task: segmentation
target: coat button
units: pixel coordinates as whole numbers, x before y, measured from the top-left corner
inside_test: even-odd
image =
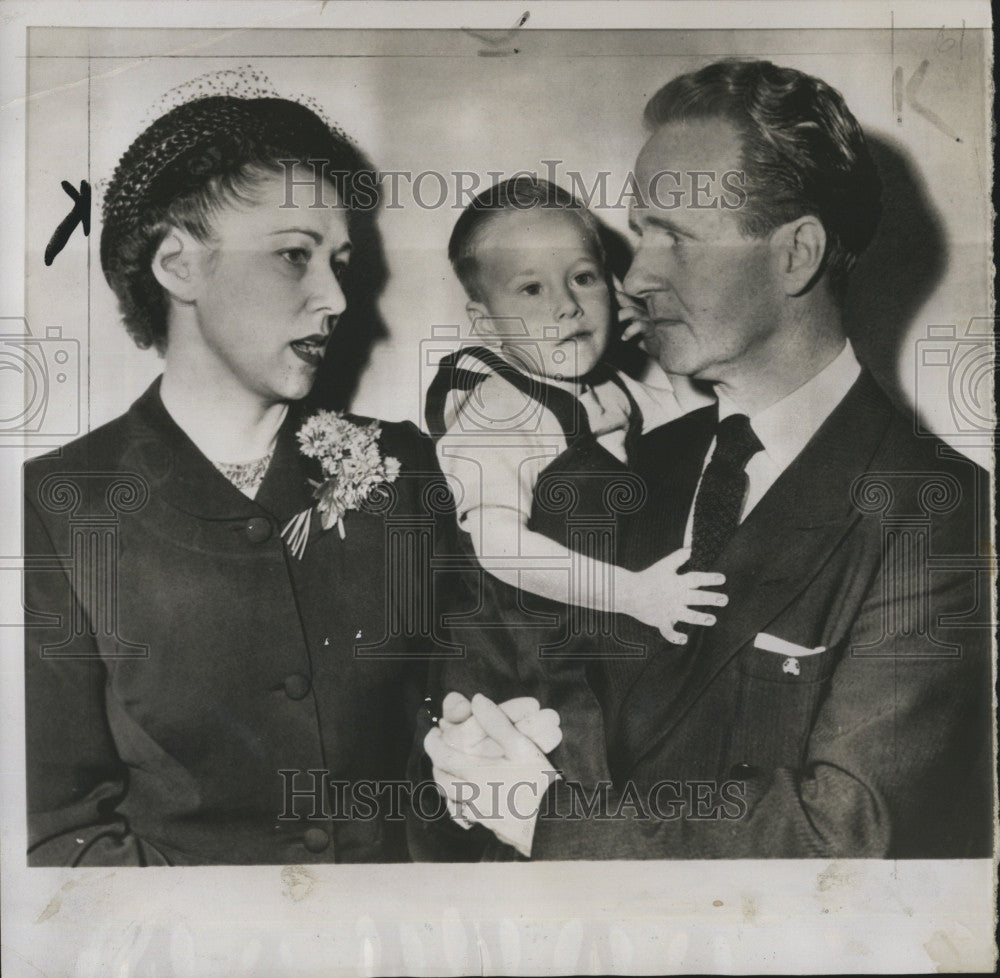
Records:
[[[309,692],[311,685],[309,678],[301,674],[296,673],[288,676],[284,682],[284,688],[288,697],[294,700],[299,700],[305,697]]]
[[[319,853],[325,850],[329,845],[330,841],[330,837],[328,833],[322,829],[314,827],[306,830],[304,834],[304,844],[307,850],[313,853]]]
[[[268,540],[271,536],[272,532],[272,528],[269,520],[263,517],[253,517],[247,521],[245,529],[248,540],[252,543],[262,543]]]
[[[759,768],[744,762],[741,762],[733,765],[729,772],[729,778],[736,780],[751,778],[757,776],[761,773]]]

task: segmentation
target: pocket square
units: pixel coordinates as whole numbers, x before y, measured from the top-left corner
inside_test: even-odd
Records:
[[[787,656],[802,657],[818,654],[826,651],[826,646],[812,648],[800,645],[763,632],[758,633],[754,641],[754,647],[766,651]]]
[[[754,641],[754,648],[785,656],[785,660],[782,665],[782,672],[792,675],[800,675],[801,672],[799,658],[816,655],[826,651],[826,646],[821,646],[812,648],[803,646],[763,632],[758,633]]]

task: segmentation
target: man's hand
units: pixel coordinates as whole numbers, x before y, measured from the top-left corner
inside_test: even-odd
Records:
[[[503,710],[485,696],[477,693],[471,702],[472,717],[487,737],[500,747],[502,754],[498,756],[470,753],[447,742],[442,729],[434,728],[425,736],[424,747],[432,761],[435,779],[448,800],[450,812],[488,827],[498,838],[514,847],[525,856],[529,856],[538,810],[551,782],[559,776],[535,742],[517,729]]]

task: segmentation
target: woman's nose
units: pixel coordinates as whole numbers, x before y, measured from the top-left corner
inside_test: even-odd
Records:
[[[346,300],[338,277],[330,266],[321,263],[317,263],[311,284],[312,288],[312,301],[316,311],[322,311],[331,316],[339,316],[346,308]]]

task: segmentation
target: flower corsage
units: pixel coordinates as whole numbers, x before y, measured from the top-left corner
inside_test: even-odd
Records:
[[[392,456],[383,457],[378,446],[381,430],[376,421],[361,426],[344,418],[340,412],[320,410],[306,421],[297,433],[301,454],[319,460],[324,478],[320,483],[309,479],[317,505],[296,515],[282,530],[282,536],[294,556],[302,558],[309,534],[313,510],[318,512],[324,531],[337,524],[341,539],[345,537],[343,517],[348,511],[360,508],[375,487],[396,481],[400,470],[400,462]]]

